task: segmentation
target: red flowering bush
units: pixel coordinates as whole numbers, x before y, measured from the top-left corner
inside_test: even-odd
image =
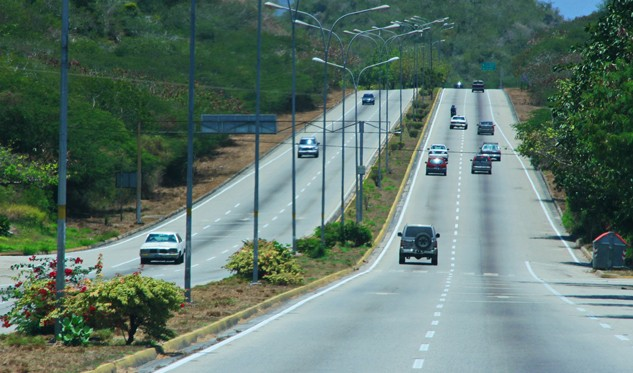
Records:
[[[183,290],[174,284],[163,280],[141,276],[138,272],[130,275],[118,276],[108,280],[99,280],[93,283],[89,292],[79,292],[67,298],[62,316],[79,315],[83,317],[87,325],[98,329],[107,328],[117,329],[125,336],[126,344],[132,344],[137,331],[142,330],[146,337],[155,341],[166,340],[174,336],[174,332],[167,328],[166,323],[173,314],[183,307],[185,299]]]
[[[57,308],[56,292],[57,260],[51,257],[41,257],[31,256],[27,263],[14,264],[10,268],[18,273],[12,278],[16,283],[0,290],[0,296],[3,301],[13,301],[12,307],[6,314],[0,315],[0,319],[3,327],[9,327],[15,325],[18,331],[30,334],[45,334],[53,332],[54,322],[54,312]],[[100,274],[102,266],[100,256],[96,265],[91,267],[82,267],[83,260],[79,258],[65,258],[65,292],[70,293],[85,292],[90,285],[90,280],[86,277],[91,273]]]

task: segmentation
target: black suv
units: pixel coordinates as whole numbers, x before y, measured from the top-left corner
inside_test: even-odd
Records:
[[[406,259],[413,257],[417,259],[426,258],[430,258],[432,265],[438,265],[438,246],[437,239],[441,236],[436,231],[434,225],[428,225],[406,224],[402,232],[398,232],[398,236],[401,237],[399,252],[399,264],[405,264]]]

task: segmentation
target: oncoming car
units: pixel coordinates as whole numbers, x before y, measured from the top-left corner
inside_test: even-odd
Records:
[[[374,105],[375,103],[375,99],[374,94],[370,93],[365,93],[362,97],[362,105]]]
[[[183,263],[185,252],[185,242],[177,232],[150,232],[147,236],[140,249],[140,260],[141,264],[147,264],[153,261],[170,261],[179,264]]]
[[[318,158],[319,154],[319,143],[314,135],[309,137],[302,137],[298,143],[297,158],[301,158],[304,156],[310,156]]]

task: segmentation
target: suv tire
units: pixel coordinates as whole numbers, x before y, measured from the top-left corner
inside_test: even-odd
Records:
[[[436,255],[431,258],[431,264],[435,266],[439,265],[438,264],[438,255]]]
[[[419,233],[415,238],[415,239],[414,243],[417,248],[422,250],[427,249],[431,246],[432,242],[431,238],[428,234],[424,233]]]
[[[399,264],[405,264],[405,256],[403,255],[399,255]]]

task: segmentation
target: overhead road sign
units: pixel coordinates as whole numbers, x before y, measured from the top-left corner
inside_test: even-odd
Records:
[[[256,115],[248,114],[203,114],[201,118],[201,129],[202,133],[231,134],[256,134]],[[263,114],[259,116],[260,134],[273,134],[277,133],[276,124],[276,115],[272,114]]]

